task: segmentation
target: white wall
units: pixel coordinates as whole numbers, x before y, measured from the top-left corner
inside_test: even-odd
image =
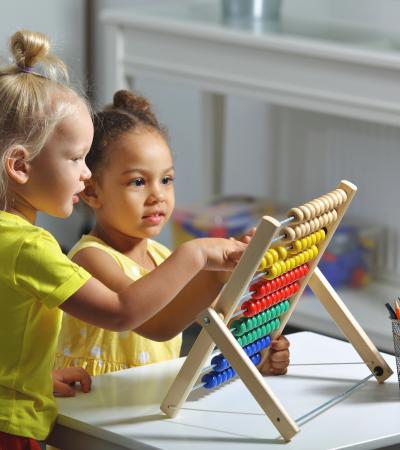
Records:
[[[346,120],[332,116],[269,106],[255,101],[231,97],[227,103],[227,116],[223,165],[221,173],[223,193],[247,193],[271,197],[284,203],[295,204],[332,188],[341,179],[347,177],[361,188],[352,206],[351,214],[369,222],[377,223],[387,230],[386,239],[381,252],[381,266],[385,271],[385,277],[394,281],[400,276],[400,235],[394,224],[398,221],[398,208],[393,208],[388,192],[399,192],[400,188],[396,174],[400,165],[400,128],[378,125],[355,120]],[[301,30],[303,34],[320,31],[335,41],[349,42],[355,45],[375,45],[378,51],[399,40],[397,19],[400,12],[400,0],[390,0],[283,0],[282,19],[291,28]],[[171,136],[172,145],[177,155],[177,203],[192,201],[205,197],[207,190],[202,187],[203,172],[198,169],[205,165],[197,162],[202,158],[202,143],[206,137],[202,134],[199,92],[186,86],[158,80],[155,73],[153,79],[136,77],[134,87],[139,89],[154,102],[162,119],[172,131]],[[340,35],[334,25],[339,22],[349,27]],[[113,7],[113,2],[104,0],[100,8]],[[140,2],[130,2],[130,7],[134,8]],[[313,27],[307,28],[306,24],[313,21]]]
[[[8,62],[10,55],[8,49],[10,36],[16,31],[23,28],[42,32],[48,35],[52,42],[52,47],[55,53],[64,60],[69,68],[72,82],[81,88],[86,85],[85,36],[85,2],[81,0],[38,0],[32,1],[25,0],[21,1],[2,1],[0,5],[0,53],[3,61]],[[84,215],[76,211],[69,219],[61,220],[42,215],[39,217],[38,224],[50,230],[56,237],[62,246],[68,248],[78,239],[81,227],[84,221]]]
[[[225,145],[224,173],[221,185],[224,193],[246,193],[260,195],[281,195],[285,201],[290,201],[289,192],[274,183],[276,169],[284,156],[294,150],[290,147],[297,140],[293,130],[298,128],[286,126],[276,132],[276,136],[267,135],[265,124],[272,119],[271,108],[259,102],[232,97],[228,101]],[[137,79],[134,87],[150,98],[161,120],[170,129],[171,145],[175,155],[178,175],[176,183],[178,205],[206,199],[209,189],[204,184],[204,179],[197,169],[202,155],[202,131],[198,126],[201,120],[201,99],[198,91],[189,87],[155,79]],[[71,68],[72,78],[85,85],[85,39],[84,20],[85,2],[81,0],[37,0],[33,2],[24,0],[17,2],[0,2],[0,53],[4,54],[6,47],[5,42],[14,31],[22,27],[45,32],[51,37],[57,52]],[[287,0],[283,0],[283,16],[288,20],[314,21],[323,24],[345,22],[357,27],[368,27],[376,30],[397,31],[400,8],[400,0]],[[102,59],[103,33],[98,24],[98,14],[105,8],[135,7],[160,3],[164,4],[172,0],[95,0],[93,4],[95,25],[93,54],[95,66],[95,81],[93,87],[96,107],[111,99],[102,97]],[[64,246],[68,247],[78,238],[83,219],[83,214],[75,214],[70,220],[41,219],[40,223],[49,228]],[[336,136],[348,131],[344,122],[332,121],[327,117],[323,124],[327,134],[333,132],[326,124],[334,124]],[[366,134],[355,125],[352,130],[352,145],[363,147]],[[318,122],[318,117],[311,115],[303,119],[309,128],[304,128],[304,137],[312,132],[312,124]],[[236,169],[245,164],[252,168],[251,183]],[[385,130],[380,128],[380,146],[392,148],[396,140],[385,141]],[[288,124],[297,123],[297,115],[282,114]],[[168,235],[162,238],[168,244]],[[248,148],[252,148],[252,152],[244,152]]]

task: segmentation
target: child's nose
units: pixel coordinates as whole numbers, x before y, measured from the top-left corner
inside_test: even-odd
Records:
[[[92,174],[90,170],[85,163],[84,168],[82,175],[82,179],[85,180],[87,180],[91,178]]]
[[[156,201],[163,201],[164,199],[164,192],[160,185],[156,185],[158,186],[153,186],[153,187],[150,194],[150,198],[155,200]]]

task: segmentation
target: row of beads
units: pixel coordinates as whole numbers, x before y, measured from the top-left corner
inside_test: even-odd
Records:
[[[280,246],[273,248],[269,249],[264,255],[257,270],[258,271],[263,271],[281,260],[284,260],[290,255],[296,254],[309,248],[325,239],[326,235],[326,229],[321,229],[300,239],[294,241],[290,247],[286,247]]]
[[[287,255],[287,250],[286,248],[282,246],[278,246],[278,247],[268,249],[261,261],[257,271],[262,271],[269,267],[270,267],[275,263],[282,259],[286,259]]]
[[[244,347],[243,348],[247,356],[251,357],[255,354],[268,347],[270,343],[270,336],[266,336]],[[221,372],[224,370],[228,369],[231,365],[228,360],[223,356],[225,355],[221,354],[216,355],[212,358],[211,363],[212,369],[216,372]]]
[[[321,229],[300,239],[293,241],[291,248],[288,249],[289,254],[296,254],[309,248],[313,245],[315,245],[324,240],[326,236],[326,232],[325,229]]]
[[[245,302],[241,305],[241,308],[245,317],[251,317],[280,302],[289,298],[299,291],[300,285],[297,281],[285,287],[266,296],[258,299],[252,299]]]
[[[304,264],[279,276],[271,280],[266,281],[266,280],[259,281],[250,286],[250,290],[252,293],[252,299],[259,299],[267,295],[276,291],[281,288],[286,286],[298,280],[303,277],[308,273],[309,269],[308,264]],[[275,304],[275,301],[271,302]],[[282,300],[283,298],[278,299]]]
[[[332,210],[310,220],[310,221],[302,223],[293,227],[291,226],[283,227],[281,231],[284,236],[281,240],[284,243],[289,243],[297,239],[300,239],[307,235],[323,228],[329,225],[337,220],[337,210]]]
[[[258,339],[270,334],[273,331],[279,328],[280,324],[279,318],[275,318],[269,322],[237,338],[239,345],[243,347],[247,345],[252,343]]]
[[[237,337],[241,336],[246,333],[265,324],[271,320],[276,318],[288,311],[290,307],[290,304],[288,300],[286,300],[253,316],[249,317],[243,317],[240,319],[234,321],[231,326],[231,331],[234,336]]]
[[[293,224],[296,224],[304,221],[308,221],[327,212],[340,206],[347,200],[347,196],[346,192],[342,189],[337,189],[320,197],[304,204],[296,208],[292,208],[288,213],[288,217],[294,217]]]
[[[271,266],[265,274],[265,278],[269,280],[276,277],[305,263],[308,262],[317,257],[319,251],[317,245],[312,245],[309,249],[297,254],[296,255],[286,259],[285,261],[279,261]]]
[[[231,367],[221,372],[211,372],[204,375],[201,380],[204,384],[203,387],[207,389],[212,389],[227,381],[236,375],[236,371]],[[254,365],[258,365],[261,361],[261,353],[257,353],[250,357],[251,360]]]

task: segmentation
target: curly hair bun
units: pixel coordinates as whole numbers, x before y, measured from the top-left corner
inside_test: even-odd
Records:
[[[117,109],[122,110],[136,117],[140,120],[150,125],[158,128],[159,125],[155,115],[152,110],[150,104],[147,99],[141,96],[136,95],[128,90],[119,90],[114,94],[113,101],[113,108]]]

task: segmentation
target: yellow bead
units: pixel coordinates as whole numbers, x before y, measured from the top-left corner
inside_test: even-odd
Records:
[[[276,248],[279,254],[281,259],[283,259],[283,260],[287,258],[287,253],[288,253],[286,248],[282,246],[279,246]]]
[[[297,253],[301,251],[302,247],[301,242],[300,240],[297,240],[293,242],[293,253]]]
[[[274,249],[272,248],[267,251],[272,255],[274,262],[277,262],[279,259],[279,253]]]
[[[274,265],[272,265],[269,271],[269,275],[271,275],[274,279],[277,275],[278,277],[278,269],[275,263]]]
[[[273,265],[274,261],[273,257],[268,250],[264,256],[264,257],[266,261],[266,265],[267,263],[266,267],[271,267]]]
[[[265,270],[267,266],[266,260],[267,259],[263,258],[262,259],[257,270],[260,271],[261,271]]]
[[[315,245],[318,241],[318,235],[317,237],[318,233],[316,232],[310,235],[310,237],[311,245]]]
[[[279,264],[280,268],[280,272],[281,274],[286,272],[287,270],[287,269],[285,261],[281,260],[276,264]]]

